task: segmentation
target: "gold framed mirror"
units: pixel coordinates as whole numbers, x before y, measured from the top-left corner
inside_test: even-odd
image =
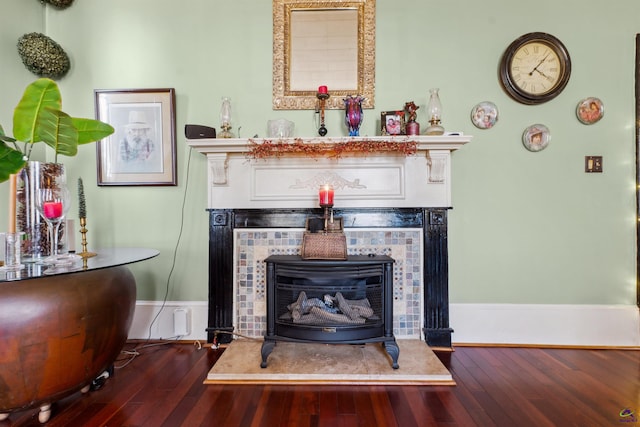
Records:
[[[273,110],[316,109],[318,88],[326,85],[330,96],[325,103],[325,109],[344,109],[343,98],[349,95],[362,95],[365,99],[362,108],[374,108],[375,72],[375,0],[273,0]]]

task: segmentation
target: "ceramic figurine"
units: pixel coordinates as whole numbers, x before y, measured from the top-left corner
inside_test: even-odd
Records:
[[[419,135],[420,131],[420,127],[418,122],[416,122],[417,112],[418,106],[412,101],[405,103],[404,110],[409,114],[409,119],[405,127],[407,135]]]

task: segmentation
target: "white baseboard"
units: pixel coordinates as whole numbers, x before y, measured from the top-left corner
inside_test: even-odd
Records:
[[[567,346],[640,347],[640,310],[634,305],[547,305],[515,304],[450,304],[450,324],[454,331],[452,338],[453,343],[478,344],[549,345]],[[175,309],[187,309],[190,333],[178,339],[183,340],[207,340],[208,301],[168,301],[161,310],[162,301],[137,301],[135,312],[129,335],[129,339],[163,339],[174,338],[173,318]],[[160,315],[154,322],[154,318],[160,310]]]
[[[546,345],[625,347],[640,347],[640,312],[636,305],[560,305],[502,304],[450,304],[450,325],[454,330],[452,337],[453,343]]]
[[[162,301],[137,301],[134,315],[131,327],[129,333],[129,339],[172,339],[176,338],[180,340],[207,340],[207,335],[206,330],[208,322],[208,301],[169,301],[162,305]],[[189,331],[188,335],[176,337],[174,333],[174,311],[177,309],[186,309],[187,313],[187,323]]]

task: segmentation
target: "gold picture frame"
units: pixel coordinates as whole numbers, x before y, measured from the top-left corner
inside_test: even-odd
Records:
[[[318,101],[317,96],[319,86],[328,86],[329,97],[325,102],[325,109],[344,109],[343,99],[347,96],[357,94],[365,97],[362,108],[374,108],[375,82],[375,16],[376,0],[273,0],[273,98],[272,106],[274,110],[294,110],[315,109]],[[331,37],[312,37],[316,27],[330,32]],[[346,77],[337,73],[336,60],[342,65],[347,65]],[[299,69],[295,61],[303,66],[312,69]],[[305,56],[297,61],[297,52]],[[314,28],[314,23],[316,19],[321,21]],[[334,40],[329,47],[327,40]]]

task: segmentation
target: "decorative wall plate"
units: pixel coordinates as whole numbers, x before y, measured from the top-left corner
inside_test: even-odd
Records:
[[[540,124],[535,124],[526,128],[522,136],[522,140],[524,145],[529,151],[536,152],[540,151],[546,148],[550,140],[550,132],[548,128],[544,125]]]
[[[604,112],[604,108],[603,104],[601,100],[595,97],[590,97],[584,99],[579,102],[576,108],[576,114],[579,121],[584,124],[589,125],[595,123],[600,120],[603,116]]]
[[[481,102],[475,105],[471,111],[471,120],[474,125],[480,129],[489,129],[494,126],[498,119],[498,111],[496,105],[491,102],[485,101],[486,102]]]

